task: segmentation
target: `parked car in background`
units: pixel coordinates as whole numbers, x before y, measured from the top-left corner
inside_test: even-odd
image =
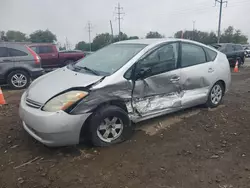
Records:
[[[250,57],[250,45],[243,45],[243,47],[245,51],[245,57],[248,58]]]
[[[16,43],[0,42],[0,78],[1,84],[6,84],[10,85],[13,89],[21,89],[26,88],[29,84],[31,79],[37,78],[38,77],[42,75],[44,71],[41,67],[40,58],[34,51],[27,46],[20,44]]]
[[[212,108],[217,107],[221,102],[224,95],[229,88],[231,80],[230,68],[226,55],[210,47],[193,41],[177,39],[143,39],[139,40],[132,40],[115,43],[101,49],[74,64],[69,65],[43,76],[35,81],[22,96],[20,104],[20,116],[22,120],[24,129],[37,140],[48,146],[61,146],[78,144],[84,138],[90,139],[95,146],[107,146],[121,142],[129,138],[133,132],[132,121],[134,123],[194,106],[202,104]]]
[[[65,51],[59,52],[55,44],[49,44],[39,43],[37,44],[31,44],[28,46],[32,49],[40,56],[43,69],[44,68],[55,68],[62,67],[69,64],[74,62],[84,57],[85,56],[83,52],[79,51],[75,51],[71,52]]]
[[[218,44],[213,44],[212,46],[226,55],[228,59],[230,66],[235,66],[235,65],[238,60],[238,65],[239,67],[244,64],[245,60],[245,52],[242,46],[243,45],[238,44],[228,43],[222,43]]]

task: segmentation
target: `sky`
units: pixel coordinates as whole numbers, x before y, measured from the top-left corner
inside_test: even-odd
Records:
[[[28,34],[40,29],[44,30],[48,29],[58,36],[57,38],[60,43],[65,43],[66,36],[72,47],[79,41],[88,41],[87,23],[90,22],[92,26],[91,39],[98,34],[106,32],[111,32],[110,25],[110,19],[113,26],[114,34],[118,34],[118,22],[116,18],[117,6],[119,2],[125,14],[122,15],[121,26],[121,31],[129,35],[138,36],[141,38],[145,37],[146,33],[150,31],[157,31],[167,37],[172,37],[176,31],[183,30],[193,30],[193,21],[195,21],[195,29],[205,31],[217,31],[218,27],[219,8],[219,4],[215,5],[215,0],[123,0],[35,0],[0,0],[0,30],[18,30]],[[222,30],[230,25],[240,30],[250,38],[250,17],[247,12],[250,10],[250,0],[228,0],[228,5],[223,5],[222,24]]]

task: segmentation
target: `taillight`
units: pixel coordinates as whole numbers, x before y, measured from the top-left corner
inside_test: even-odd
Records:
[[[26,47],[30,53],[31,53],[35,60],[36,65],[37,64],[40,64],[40,58],[32,49],[27,46]]]

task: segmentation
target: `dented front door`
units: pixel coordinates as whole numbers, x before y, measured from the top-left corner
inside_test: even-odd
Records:
[[[146,75],[140,78],[135,81],[135,85],[132,96],[132,102],[134,110],[142,117],[155,114],[161,113],[167,111],[171,111],[175,109],[180,108],[181,104],[181,99],[180,95],[181,91],[180,82],[180,69],[178,69],[178,62],[179,58],[178,55],[179,47],[179,43],[172,43],[170,44],[166,44],[160,47],[144,58],[137,64],[136,74],[139,74],[140,70],[150,69]]]

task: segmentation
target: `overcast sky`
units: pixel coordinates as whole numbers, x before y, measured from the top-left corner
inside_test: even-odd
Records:
[[[163,34],[167,37],[173,36],[174,33],[179,30],[192,29],[193,25],[193,21],[196,21],[195,28],[199,30],[210,31],[217,31],[219,8],[219,4],[215,7],[214,0],[119,0],[121,1],[113,0],[0,0],[0,30],[19,30],[25,33],[29,34],[36,30],[41,29],[43,30],[48,29],[57,35],[58,40],[63,43],[67,37],[72,46],[79,41],[83,40],[88,41],[88,35],[86,27],[89,20],[93,25],[92,34],[92,39],[97,33],[110,32],[110,26],[109,21],[112,21],[115,35],[118,33],[118,22],[115,18],[115,8],[119,1],[123,9],[124,14],[121,24],[122,31],[129,35],[136,35],[140,37],[145,37],[145,34],[150,31],[157,31]],[[232,25],[236,28],[241,29],[243,33],[250,37],[250,17],[248,12],[250,9],[250,0],[228,0],[228,7],[223,9],[222,28]]]

